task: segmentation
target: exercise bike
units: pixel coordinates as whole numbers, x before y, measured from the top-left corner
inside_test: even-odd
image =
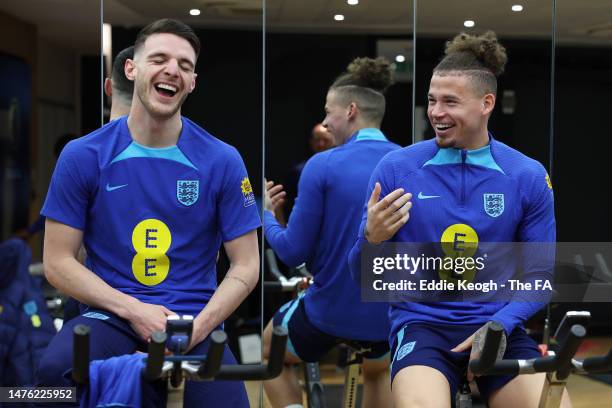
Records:
[[[278,376],[282,370],[287,338],[287,333],[285,329],[280,327],[274,327],[268,362],[267,364],[245,365],[222,365],[221,363],[228,336],[221,330],[214,331],[210,336],[210,344],[207,355],[184,355],[190,342],[193,328],[193,318],[189,316],[169,316],[167,324],[166,332],[154,332],[149,343],[147,356],[143,356],[145,363],[141,373],[145,380],[151,382],[159,380],[169,381],[173,387],[179,387],[184,379],[194,381],[221,380],[243,381],[254,380],[266,380]],[[87,386],[89,378],[89,342],[90,328],[85,325],[78,325],[73,328],[74,342],[72,380],[76,383],[83,386]],[[174,355],[165,355],[166,347]]]
[[[605,356],[591,357],[579,360],[573,358],[581,343],[586,335],[586,325],[590,317],[590,312],[568,312],[564,317],[554,337],[560,345],[558,352],[543,357],[527,360],[497,359],[497,352],[504,332],[503,326],[496,322],[492,322],[487,329],[482,352],[480,358],[470,362],[469,366],[472,372],[477,375],[509,375],[532,374],[543,372],[547,373],[546,378],[539,402],[538,408],[559,408],[568,377],[572,373],[585,374],[589,373],[612,372],[612,349]],[[461,408],[471,407],[471,402],[465,401]]]
[[[345,371],[345,376],[342,401],[342,408],[355,408],[357,404],[357,390],[361,364],[365,354],[372,350],[368,346],[364,347],[349,340],[343,340],[338,343],[346,348],[346,359],[339,364]],[[269,291],[292,292],[298,295],[307,289],[312,283],[312,277],[303,265],[295,269],[299,275],[288,278],[281,273],[275,254],[272,249],[266,249],[265,254],[270,273],[275,277],[276,281],[264,281],[264,288]],[[327,408],[327,405],[318,362],[304,362],[304,385],[308,408]]]

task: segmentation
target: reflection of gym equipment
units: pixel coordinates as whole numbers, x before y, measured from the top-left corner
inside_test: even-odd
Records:
[[[349,340],[344,340],[338,345],[346,350],[346,357],[338,365],[345,368],[345,377],[342,401],[342,408],[355,408],[357,403],[357,389],[361,363],[363,362],[364,354],[370,351],[370,348],[364,347]],[[265,254],[269,271],[278,281],[264,281],[265,289],[271,291],[293,292],[297,294],[307,289],[312,282],[312,276],[303,264],[295,269],[300,276],[294,276],[288,279],[280,272],[275,254],[272,249],[266,249]],[[304,385],[308,408],[323,408],[327,406],[324,394],[324,388],[321,381],[320,371],[318,363],[312,363],[304,362]]]
[[[282,274],[278,266],[276,256],[272,249],[266,249],[265,254],[269,272],[278,280],[264,282],[264,288],[268,291],[273,291],[290,292],[298,294],[306,290],[312,283],[312,276],[308,277],[303,274],[300,276],[294,276],[288,279]],[[325,401],[323,386],[321,380],[319,364],[316,362],[303,362],[304,385],[308,408],[325,408],[327,405]],[[301,272],[305,271],[304,267]]]
[[[551,328],[559,325],[566,312],[577,309],[586,309],[590,311],[592,316],[589,325],[590,332],[611,334],[610,318],[612,299],[612,245],[608,243],[557,243],[557,261],[555,267],[555,289],[558,293],[554,295],[549,308],[551,312],[547,315]],[[546,342],[546,330],[544,339]]]
[[[227,336],[222,330],[217,330],[210,335],[210,345],[207,355],[184,355],[190,342],[193,326],[193,318],[188,316],[168,318],[166,332],[154,332],[148,347],[148,355],[142,373],[144,379],[148,381],[154,381],[159,379],[170,380],[173,387],[178,387],[184,379],[195,381],[214,380],[265,380],[278,376],[282,370],[287,338],[286,330],[281,327],[274,328],[270,351],[268,364],[242,365],[221,365],[222,358],[227,340]],[[77,325],[74,329],[74,345],[72,378],[78,384],[87,385],[89,377],[89,338],[90,328],[84,325]],[[165,356],[166,346],[174,355]]]
[[[568,377],[572,373],[578,373],[582,374],[600,372],[612,372],[612,350],[605,356],[586,358],[582,360],[573,359],[575,353],[586,335],[586,330],[585,326],[590,318],[590,312],[569,312],[563,319],[554,337],[560,345],[556,354],[528,360],[497,360],[497,353],[503,332],[501,324],[494,322],[488,327],[483,348],[480,359],[472,360],[469,365],[474,374],[489,375],[507,375],[532,374],[542,372],[547,373],[539,404],[539,408],[559,408]],[[462,407],[469,407],[472,405],[463,405]]]

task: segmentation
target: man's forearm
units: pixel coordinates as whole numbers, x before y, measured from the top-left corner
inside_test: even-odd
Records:
[[[75,258],[67,257],[59,260],[49,261],[45,261],[45,275],[50,283],[60,291],[90,306],[104,309],[126,319],[128,318],[132,303],[138,302],[138,300],[113,288],[84,266]]]
[[[208,303],[196,318],[197,324],[202,330],[194,335],[200,336],[202,341],[207,336],[227,318],[242,302],[255,287],[259,278],[258,265],[232,265],[221,283]]]

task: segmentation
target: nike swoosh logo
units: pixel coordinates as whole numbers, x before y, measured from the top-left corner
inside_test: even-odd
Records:
[[[425,199],[440,198],[440,196],[438,195],[423,195],[422,191],[421,193],[420,191],[417,197],[419,198],[417,199]]]
[[[106,191],[110,192],[127,186],[128,184],[113,186],[111,186],[108,182],[106,186]]]

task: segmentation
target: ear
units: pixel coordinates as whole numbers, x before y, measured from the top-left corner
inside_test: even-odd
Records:
[[[106,96],[108,97],[112,97],[112,80],[109,78],[105,78],[104,85],[104,91]]]
[[[496,99],[495,95],[491,93],[487,93],[483,98],[483,108],[482,112],[484,116],[491,114],[494,108]]]
[[[356,103],[352,102],[348,105],[347,110],[347,119],[349,119],[350,120],[355,118],[357,114],[357,108],[358,110]]]
[[[197,75],[198,74],[194,73],[193,76],[189,89],[189,93],[193,92],[194,88],[195,90],[196,83],[196,79]]]
[[[134,82],[137,70],[135,62],[133,59],[126,59],[126,61],[124,67],[124,71],[126,78]]]

